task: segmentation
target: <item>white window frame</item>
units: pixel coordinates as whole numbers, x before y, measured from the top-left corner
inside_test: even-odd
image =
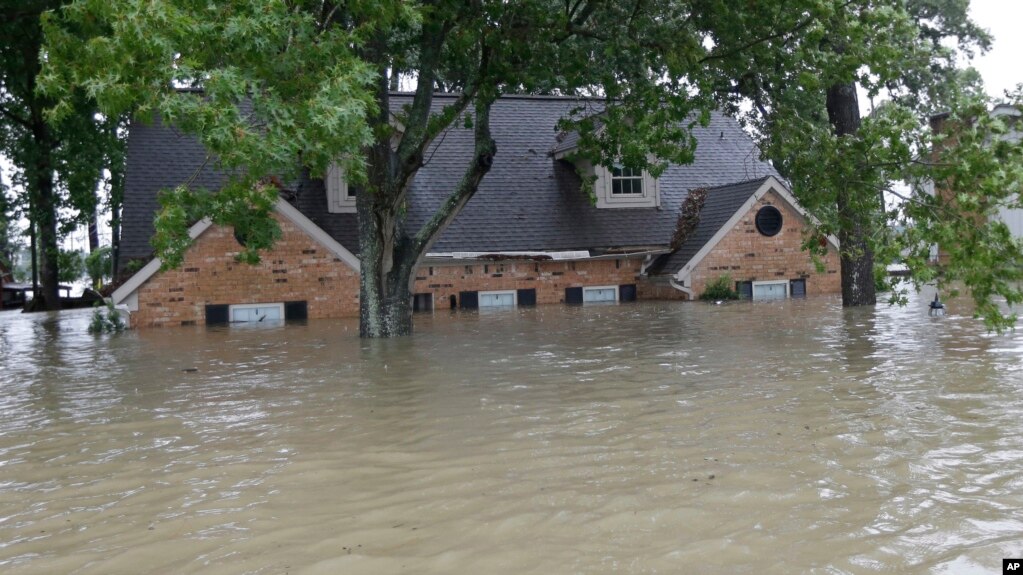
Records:
[[[604,286],[583,286],[583,304],[606,303],[611,303],[610,301],[602,300],[601,301],[589,302],[586,299],[586,293],[589,291],[594,291],[612,289],[614,294],[614,303],[618,303],[620,295],[619,292],[619,286],[615,285],[606,285]]]
[[[477,292],[477,305],[478,309],[507,309],[509,306],[485,306],[481,305],[483,296],[488,295],[504,295],[511,294],[512,298],[512,308],[518,308],[517,291],[515,290],[492,290],[490,291],[481,291]]]
[[[272,303],[235,304],[229,305],[228,317],[229,323],[259,323],[257,322],[244,322],[235,320],[235,311],[238,310],[258,308],[268,308],[275,307],[279,309],[280,320],[270,320],[273,321],[285,321],[285,313],[284,304],[281,302],[276,302]]]
[[[610,168],[611,197],[615,198],[630,197],[644,197],[646,188],[644,174],[642,170],[638,171],[620,164],[616,164]],[[616,194],[614,191],[614,185],[616,181],[624,182],[629,181],[631,189],[637,181],[640,188],[640,192],[621,192]],[[615,171],[622,172],[622,175],[616,175]],[[624,175],[627,170],[630,175]]]
[[[757,286],[772,285],[784,285],[785,289],[785,299],[789,299],[791,297],[789,280],[784,280],[753,281],[751,289],[751,300],[756,301],[765,301],[763,300],[758,300],[756,296],[756,290]]]
[[[594,191],[597,199],[596,208],[625,208],[660,207],[660,195],[659,180],[655,178],[646,170],[642,170],[642,194],[613,194],[613,169],[599,165],[592,168],[596,179],[594,183]]]
[[[354,188],[350,188],[344,173],[344,169],[334,161],[329,165],[325,180],[325,184],[327,196],[328,213],[356,213],[356,197],[354,192]]]

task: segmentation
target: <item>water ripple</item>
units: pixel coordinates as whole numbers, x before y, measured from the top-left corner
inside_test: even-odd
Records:
[[[842,309],[836,299],[824,298],[762,304],[707,305],[666,303],[592,307],[542,307],[498,313],[418,315],[416,336],[393,341],[360,341],[353,322],[315,322],[262,329],[166,329],[99,337],[86,334],[87,312],[29,316],[0,313],[0,567],[11,573],[137,573],[142,564],[151,573],[744,573],[998,573],[1002,557],[1023,555],[1023,478],[1018,463],[1023,457],[1023,335],[992,335],[963,314],[931,319],[921,299],[904,308]]]

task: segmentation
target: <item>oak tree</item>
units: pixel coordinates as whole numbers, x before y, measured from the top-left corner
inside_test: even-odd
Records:
[[[253,0],[75,0],[48,19],[49,64],[40,81],[57,103],[51,113],[56,120],[70,113],[67,90],[80,86],[111,116],[129,112],[142,121],[158,118],[198,137],[228,180],[216,193],[184,184],[164,195],[154,244],[166,265],[176,265],[189,245],[186,226],[202,216],[236,228],[245,239],[247,260],[270,247],[280,232],[270,214],[278,193],[275,181],[290,181],[304,170],[321,177],[334,160],[357,187],[361,274],[361,335],[378,338],[411,332],[411,290],[415,269],[429,248],[472,197],[499,151],[490,131],[490,108],[503,92],[527,92],[604,97],[598,120],[589,109],[563,117],[560,127],[580,132],[580,153],[604,165],[617,161],[658,174],[667,162],[689,163],[696,144],[689,130],[721,105],[752,109],[767,152],[793,182],[801,200],[822,220],[822,232],[848,234],[844,255],[875,251],[875,236],[889,236],[879,189],[897,170],[874,167],[870,157],[911,150],[911,136],[921,131],[897,113],[866,131],[848,114],[857,83],[871,91],[907,92],[943,56],[925,28],[936,20],[914,12],[901,0],[771,0],[737,3],[708,0],[423,0],[419,1]],[[450,129],[472,129],[476,146],[464,160],[462,179],[426,224],[408,230],[403,210],[411,182],[437,138]],[[415,88],[403,106],[393,104],[391,90],[402,78]],[[444,107],[433,100],[438,88],[458,95]]]

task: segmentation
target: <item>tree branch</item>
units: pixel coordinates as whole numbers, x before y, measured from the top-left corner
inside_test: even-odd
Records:
[[[319,31],[321,34],[327,30],[334,21],[335,16],[341,4],[339,3],[324,2],[321,13],[321,20],[319,26]]]
[[[1,114],[9,119],[25,128],[30,129],[32,128],[30,121],[16,114],[4,106],[0,105],[0,114]]]
[[[808,26],[818,18],[811,14],[790,29],[752,40],[734,49],[727,52],[716,54],[712,53],[698,61],[698,63],[704,63],[712,60],[729,58],[753,47],[770,41],[788,36]],[[837,9],[841,10],[851,5],[856,0],[848,0]]]
[[[424,55],[424,64],[420,70],[427,70],[425,75],[421,72],[409,117],[411,126],[417,132],[404,134],[397,150],[397,173],[395,179],[399,192],[391,199],[392,209],[397,209],[404,200],[407,193],[407,182],[424,165],[424,153],[438,135],[442,134],[478,95],[479,89],[489,72],[490,52],[484,39],[480,48],[480,59],[475,78],[457,98],[453,103],[448,105],[438,114],[431,114],[434,80],[443,40],[454,26],[453,22],[447,21],[430,35],[424,31],[423,39],[424,51],[428,45],[430,49],[430,56]]]
[[[482,179],[490,170],[497,147],[490,131],[490,112],[495,96],[476,101],[475,112],[475,153],[461,180],[455,189],[438,209],[430,220],[426,222],[416,235],[412,243],[413,252],[419,259],[423,256],[439,235],[455,218],[464,206],[476,192]]]
[[[453,25],[451,21],[424,23],[420,43],[421,58],[417,86],[406,124],[406,130],[397,149],[398,171],[397,181],[404,181],[418,170],[422,162],[422,155],[431,138],[429,128],[437,69],[440,64],[441,53],[445,40]]]

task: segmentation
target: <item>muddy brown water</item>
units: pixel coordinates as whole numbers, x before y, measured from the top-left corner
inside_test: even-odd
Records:
[[[46,316],[0,313],[0,572],[13,573],[385,574],[390,573],[543,574],[576,573],[1001,573],[1001,558],[1023,556],[1023,334],[993,335],[967,316],[927,317],[925,297],[904,308],[842,309],[835,298],[715,305],[658,302],[577,308],[554,306],[474,314],[418,316],[416,336],[392,341],[361,341],[352,321],[313,321],[305,325],[157,329],[100,337],[87,334],[88,310]]]

